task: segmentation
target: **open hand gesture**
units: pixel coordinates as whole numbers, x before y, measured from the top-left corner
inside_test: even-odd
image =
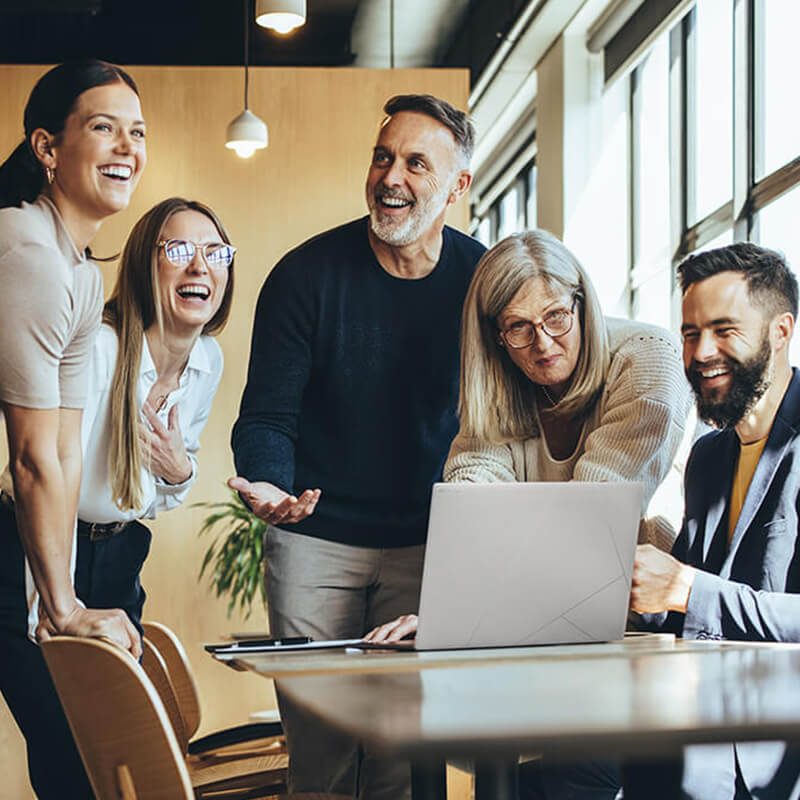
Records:
[[[257,517],[272,525],[277,525],[288,522],[293,523],[298,522],[312,514],[321,495],[321,489],[306,490],[298,497],[288,494],[273,484],[263,481],[252,483],[241,477],[235,477],[228,480],[228,486],[238,492]]]

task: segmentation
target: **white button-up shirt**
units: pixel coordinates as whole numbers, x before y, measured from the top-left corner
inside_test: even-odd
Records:
[[[111,431],[111,414],[110,391],[116,360],[118,345],[116,333],[108,325],[102,325],[94,341],[88,377],[88,394],[82,420],[83,467],[79,501],[78,518],[90,522],[105,523],[155,517],[158,511],[171,509],[182,503],[197,473],[196,454],[199,448],[199,436],[208,418],[223,369],[223,355],[215,340],[206,336],[199,337],[192,350],[186,367],[180,377],[178,388],[169,394],[166,404],[158,413],[166,427],[170,407],[178,405],[178,419],[187,453],[192,463],[192,474],[184,483],[170,485],[143,468],[141,477],[144,501],[142,508],[123,512],[113,502],[110,483],[109,458]],[[142,357],[137,386],[137,403],[141,409],[157,377],[157,373],[144,335]],[[28,599],[28,636],[34,641],[38,618],[39,596],[26,558],[26,595]],[[69,574],[74,578],[77,548],[74,532]]]
[[[197,466],[196,454],[199,448],[199,437],[208,418],[222,372],[223,358],[220,348],[213,338],[206,336],[199,337],[190,354],[188,362],[180,377],[178,388],[171,392],[158,415],[166,427],[169,412],[173,405],[178,405],[178,419],[186,451],[192,463],[192,474],[184,483],[171,485],[142,467],[141,478],[144,505],[139,509],[122,511],[115,504],[111,492],[109,458],[111,435],[111,402],[110,389],[116,361],[118,342],[116,334],[109,325],[102,325],[94,344],[89,375],[88,395],[82,423],[83,468],[78,513],[79,519],[89,522],[106,523],[156,517],[158,512],[171,509],[181,504],[196,476]],[[157,373],[145,337],[143,338],[142,360],[136,389],[138,408],[142,407],[157,379]]]

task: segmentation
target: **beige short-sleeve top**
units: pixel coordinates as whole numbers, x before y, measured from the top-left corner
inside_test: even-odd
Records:
[[[42,195],[33,203],[0,209],[0,373],[0,402],[36,409],[65,408],[83,408],[86,399],[88,362],[94,335],[99,325],[103,299],[102,278],[97,266],[91,263],[78,251],[55,206],[49,198]]]

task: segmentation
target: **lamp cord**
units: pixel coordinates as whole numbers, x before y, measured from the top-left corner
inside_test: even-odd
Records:
[[[390,8],[390,68],[395,69],[395,54],[394,50],[395,44],[395,36],[394,29],[395,23],[394,4],[394,0],[390,0],[389,10]]]
[[[248,70],[249,58],[249,0],[244,0],[244,63],[245,71],[244,94],[244,108],[248,111],[248,92],[249,74]]]

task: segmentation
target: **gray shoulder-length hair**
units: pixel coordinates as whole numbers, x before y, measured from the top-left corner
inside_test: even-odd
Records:
[[[539,434],[535,406],[535,386],[512,361],[499,339],[498,320],[502,312],[524,284],[534,278],[541,278],[553,289],[563,289],[576,299],[582,334],[581,351],[567,391],[551,412],[558,415],[585,416],[601,394],[610,363],[607,330],[596,293],[587,273],[572,253],[557,238],[541,229],[510,235],[485,253],[478,265],[468,291],[463,310],[459,412],[461,434],[495,444],[535,437]]]

